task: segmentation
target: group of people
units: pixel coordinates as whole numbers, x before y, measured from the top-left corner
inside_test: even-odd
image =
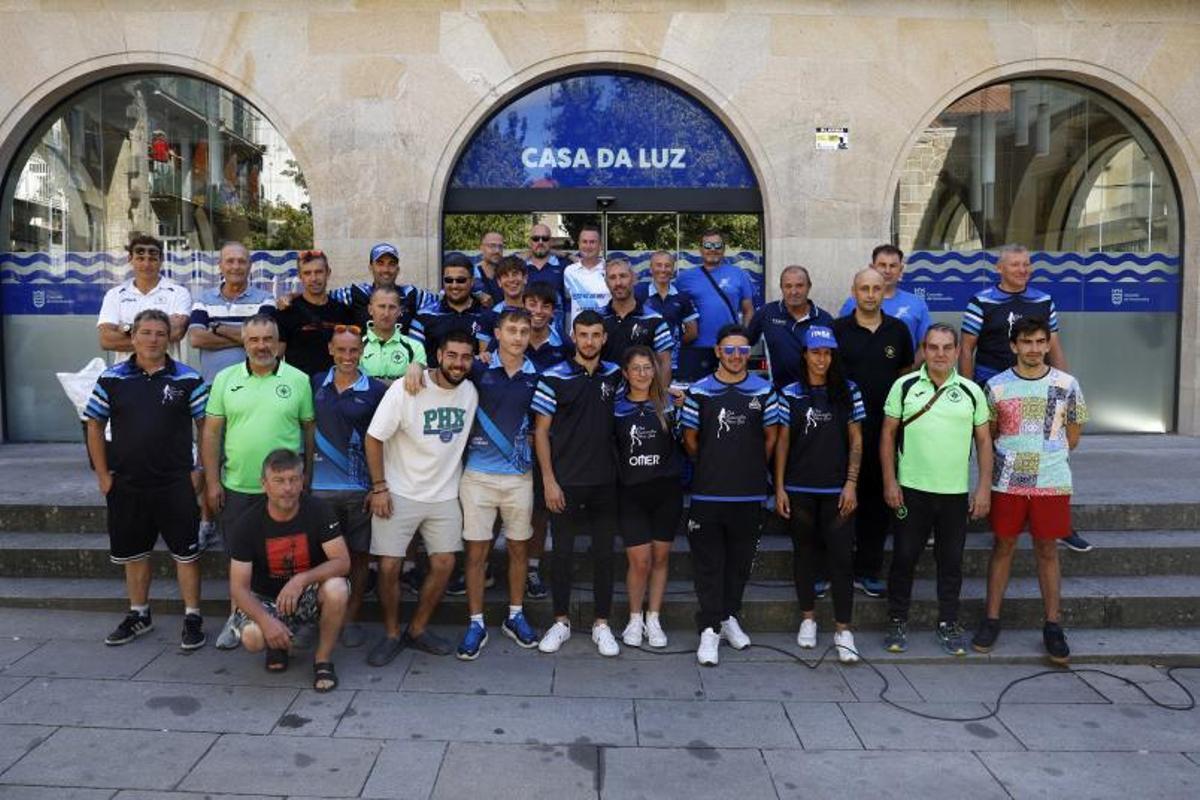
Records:
[[[176,562],[185,612],[181,647],[203,647],[198,557],[221,542],[230,560],[230,612],[216,646],[265,652],[267,670],[286,670],[295,638],[316,632],[313,685],[320,692],[337,687],[334,646],[362,647],[368,636],[356,620],[373,576],[384,620],[384,635],[368,649],[367,663],[384,667],[405,648],[475,660],[489,639],[484,600],[493,542],[506,540],[508,607],[499,629],[519,646],[553,654],[569,639],[576,537],[589,537],[591,639],[604,657],[621,652],[611,626],[616,535],[625,545],[629,614],[619,639],[630,647],[668,645],[661,619],[672,542],[681,529],[687,535],[695,581],[699,664],[716,666],[721,640],[739,650],[752,642],[741,624],[742,600],[770,505],[793,537],[800,648],[817,646],[816,598],[832,591],[835,647],[843,663],[860,659],[851,629],[854,591],[888,598],[887,650],[905,651],[914,570],[929,540],[937,563],[938,641],[949,654],[967,653],[958,611],[967,518],[989,517],[995,535],[985,616],[970,643],[984,653],[994,647],[1016,538],[1028,526],[1033,536],[1046,617],[1044,639],[1050,658],[1065,663],[1069,652],[1059,621],[1058,541],[1088,547],[1071,529],[1069,454],[1088,415],[1078,383],[1066,372],[1053,302],[1028,284],[1032,265],[1025,247],[1007,246],[998,253],[999,284],[974,297],[959,329],[931,321],[923,300],[899,288],[904,254],[891,244],[877,247],[836,319],[809,299],[812,275],[801,265],[780,272],[781,299],[755,309],[752,283],[727,260],[721,231],[703,232],[700,266],[677,275],[672,253],[653,253],[646,283],[623,258],[603,259],[598,229],[581,229],[575,261],[552,251],[549,227],[533,225],[525,253],[507,256],[500,233],[484,234],[479,264],[455,253],[443,258],[439,293],[398,283],[399,252],[386,242],[370,250],[371,281],[330,290],[331,264],[320,250],[299,253],[299,293],[278,298],[249,285],[249,250],[233,241],[219,250],[220,284],[195,297],[160,272],[163,247],[153,236],[137,235],[128,246],[133,276],[106,294],[98,324],[100,347],[124,355],[99,377],[85,412],[89,453],[107,506],[112,561],[124,565],[131,610],[105,642],[121,645],[151,630],[149,555],[160,534]],[[456,646],[429,628],[435,610],[452,582],[466,594],[466,630]],[[524,597],[545,597],[541,563],[548,529],[552,532],[550,583],[554,622],[540,633],[525,615]],[[407,582],[419,595],[406,627],[401,625],[401,586]],[[195,370],[171,354],[184,335],[197,354]],[[767,374],[750,370],[752,350],[762,341]],[[886,585],[882,573],[886,536],[895,540]],[[979,471],[976,489],[968,489],[972,451]]]

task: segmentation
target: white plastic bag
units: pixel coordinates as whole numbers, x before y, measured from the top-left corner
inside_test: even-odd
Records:
[[[68,398],[75,408],[80,419],[84,419],[84,412],[96,382],[101,373],[106,369],[106,363],[101,358],[97,357],[88,362],[79,372],[57,372],[56,376]]]

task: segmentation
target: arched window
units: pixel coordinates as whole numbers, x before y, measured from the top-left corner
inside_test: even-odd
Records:
[[[1095,91],[1060,80],[1024,79],[984,87],[950,104],[919,137],[904,166],[895,196],[894,240],[908,254],[905,287],[924,296],[934,313],[956,322],[971,294],[995,280],[994,257],[985,250],[1015,241],[1033,250],[1033,286],[1055,297],[1069,367],[1080,380],[1092,412],[1091,431],[1170,431],[1174,426],[1180,296],[1180,217],[1176,183],[1159,147],[1140,122],[1119,103]]]
[[[77,438],[78,428],[53,372],[77,370],[97,353],[95,320],[104,291],[127,276],[125,245],[133,232],[152,233],[165,243],[163,273],[195,290],[216,280],[215,252],[225,240],[241,240],[251,249],[254,282],[272,284],[294,267],[292,251],[312,245],[311,211],[302,172],[282,136],[249,101],[209,81],[176,74],[133,74],[105,80],[81,90],[51,110],[26,139],[12,163],[0,196],[0,298],[3,302],[6,434],[11,441]]]

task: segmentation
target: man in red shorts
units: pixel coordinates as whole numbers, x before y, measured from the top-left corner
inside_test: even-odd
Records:
[[[1000,611],[1018,538],[1027,526],[1032,536],[1039,583],[1045,610],[1044,643],[1050,661],[1065,666],[1070,652],[1060,622],[1060,571],[1056,544],[1072,532],[1070,505],[1072,483],[1068,452],[1077,446],[1088,411],[1077,379],[1045,363],[1051,344],[1051,331],[1046,320],[1029,316],[1013,324],[1009,344],[1016,356],[1016,365],[992,377],[986,387],[995,457],[990,523],[996,537],[989,564],[986,615],[971,641],[975,651],[991,652],[1000,632]]]

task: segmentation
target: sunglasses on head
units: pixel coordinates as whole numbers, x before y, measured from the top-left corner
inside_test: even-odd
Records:
[[[752,348],[748,345],[723,345],[721,348],[722,353],[727,356],[739,355],[744,356],[748,356]]]
[[[453,285],[464,284],[470,282],[472,278],[466,277],[456,277],[446,276],[442,278],[444,283]]]
[[[334,334],[340,334],[348,332],[357,336],[362,336],[362,329],[356,325],[339,324],[334,326]]]
[[[322,250],[301,250],[298,255],[298,261],[303,264],[313,260],[319,259],[324,260],[326,257]]]
[[[549,236],[544,236],[537,235],[533,236],[530,236],[530,241],[535,242],[549,242],[551,237]]]
[[[161,258],[161,252],[158,248],[150,246],[134,246],[132,249],[132,255],[136,257],[141,256],[155,258]]]
[[[702,248],[706,250],[719,250],[724,249],[724,242],[703,242],[701,245]]]

